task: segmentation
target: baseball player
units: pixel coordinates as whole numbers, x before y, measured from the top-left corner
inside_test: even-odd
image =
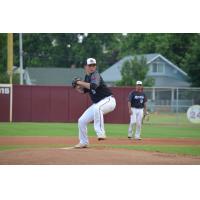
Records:
[[[75,148],[84,148],[88,147],[89,143],[87,132],[87,124],[91,122],[92,121],[94,121],[94,127],[98,140],[102,140],[106,139],[106,136],[104,128],[104,117],[103,115],[108,113],[114,110],[116,106],[116,102],[110,90],[105,84],[102,78],[96,69],[96,60],[93,58],[89,58],[87,59],[87,63],[85,66],[85,71],[86,73],[84,81],[83,81],[79,79],[75,79],[72,83],[72,84],[76,89],[78,92],[83,93],[89,93],[91,99],[93,103],[82,115],[79,119],[78,121],[79,135],[79,144],[75,145]]]
[[[135,137],[136,140],[141,140],[140,133],[141,135],[141,130],[143,114],[146,115],[147,113],[146,103],[147,101],[146,95],[144,94],[142,85],[142,81],[137,81],[136,84],[136,89],[130,92],[129,96],[128,97],[128,106],[130,117],[130,122],[128,132],[128,138],[131,139],[133,138],[133,129],[135,124],[136,124]]]

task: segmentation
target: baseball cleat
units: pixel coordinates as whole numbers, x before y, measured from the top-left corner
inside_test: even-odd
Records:
[[[99,136],[98,138],[99,142],[101,140],[106,140],[106,136]]]
[[[139,138],[135,138],[135,140],[142,140],[142,138],[140,136]]]
[[[80,143],[76,145],[75,144],[74,148],[87,148],[88,146],[88,144],[82,144]]]
[[[132,137],[130,136],[128,136],[128,139],[132,139]]]
[[[105,140],[107,138],[103,138],[99,137],[98,140],[99,142],[101,140]]]

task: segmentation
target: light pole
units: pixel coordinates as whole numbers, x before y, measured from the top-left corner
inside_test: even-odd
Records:
[[[7,36],[7,72],[9,76],[10,80],[10,84],[12,84],[13,68],[13,33],[8,33]]]
[[[23,41],[22,37],[22,33],[19,33],[19,48],[20,62],[20,85],[23,85],[23,42],[22,39]]]

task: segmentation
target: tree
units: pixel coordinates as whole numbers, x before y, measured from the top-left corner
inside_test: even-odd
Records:
[[[80,53],[81,51],[82,55],[81,59],[84,60],[89,57],[94,57],[95,59],[96,57],[98,70],[101,72],[105,70],[105,69],[109,67],[116,62],[117,62],[118,58],[117,59],[120,48],[120,44],[121,44],[118,39],[118,38],[120,34],[103,33],[101,34],[93,33],[89,33],[83,40],[82,44],[78,46],[77,44],[75,45],[76,49],[77,55],[80,55],[79,51]]]
[[[64,67],[68,68],[73,65],[77,67],[83,67],[85,60],[89,57],[95,57],[97,61],[98,65],[100,71],[102,71],[117,61],[118,51],[119,53],[118,36],[121,34],[112,34],[104,33],[100,34],[92,33],[87,34],[81,33],[53,33],[49,34],[29,33],[27,34],[23,34],[24,60],[24,67]],[[16,38],[16,42],[18,42],[18,38]],[[16,48],[16,53],[18,54],[17,50]]]
[[[0,72],[1,74],[7,71],[7,45],[6,47],[7,43],[7,35],[4,33],[0,33]]]
[[[124,63],[122,67],[121,73],[122,77],[122,80],[118,82],[117,83],[118,86],[135,86],[135,84],[137,80],[141,80],[142,81],[144,86],[153,86],[154,82],[154,79],[146,76],[148,71],[148,68],[146,60],[144,57],[141,57],[139,60],[135,55],[134,59],[129,60],[125,62]]]
[[[184,64],[186,67],[188,75],[189,75],[192,86],[196,87],[200,87],[200,54],[200,35],[198,34],[197,34],[194,41],[192,46],[190,46],[190,50],[189,51],[186,55],[184,60]]]
[[[199,72],[199,57],[200,35],[196,33],[188,34],[190,33],[129,33],[125,35],[118,33],[87,33],[89,34],[81,33],[24,33],[23,36],[24,64],[24,68],[29,67],[57,67],[68,68],[72,66],[83,67],[85,60],[89,57],[96,57],[98,70],[101,72],[106,69],[125,56],[130,55],[137,55],[153,53],[160,53],[189,74],[193,86],[199,86],[198,80],[200,80],[198,76]],[[7,33],[0,33],[0,73],[6,73],[7,69]],[[15,33],[14,36],[14,66],[19,66],[19,34]]]
[[[1,72],[0,77],[0,83],[9,83],[10,79],[9,80],[9,75],[7,73],[3,73],[3,75]],[[13,74],[12,80],[13,84],[19,84],[20,80],[19,74]]]
[[[187,67],[183,64],[186,54],[190,52],[190,48],[196,43],[194,43],[196,36],[199,34],[179,33],[141,33],[133,33],[127,35],[122,42],[123,42],[121,51],[120,52],[121,57],[126,56],[131,54],[133,55],[153,53],[159,53],[161,54],[170,60],[178,66],[184,70],[186,70]]]

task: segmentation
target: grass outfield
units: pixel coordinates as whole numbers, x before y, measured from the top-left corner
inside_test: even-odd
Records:
[[[78,137],[78,130],[77,123],[0,123],[0,136],[74,136]],[[176,126],[160,125],[156,125],[144,124],[142,128],[142,138],[187,138],[200,139],[200,125]],[[184,146],[166,145],[162,146],[156,145],[136,145],[138,146],[130,145],[103,145],[112,148],[120,148],[129,149],[150,151],[159,152],[180,154],[184,154],[196,156],[200,156],[200,146]],[[127,137],[128,124],[105,124],[106,132],[108,136],[115,137]],[[5,150],[22,148],[55,147],[63,147],[59,145],[1,145],[0,150]],[[95,136],[93,128],[93,124],[90,124],[88,128],[89,136]]]
[[[188,120],[186,114],[187,113],[173,113],[175,112],[168,113],[166,112],[162,113],[158,113],[154,112],[156,113],[151,113],[149,116],[149,121],[145,123],[156,124],[165,124],[182,125],[191,125],[191,124]]]
[[[78,136],[78,130],[77,123],[0,123],[0,136]],[[142,128],[142,137],[145,138],[200,138],[200,125],[180,126],[156,125],[144,124]],[[107,135],[110,136],[126,137],[127,133],[128,125],[126,124],[105,124],[105,127]],[[89,136],[95,136],[95,134],[92,123],[88,127]]]
[[[111,147],[114,148],[121,148],[133,150],[142,150],[147,151],[160,152],[167,153],[180,154],[187,155],[200,156],[200,147],[198,146],[178,146],[172,145],[168,146],[168,145],[161,146],[157,145],[158,146],[152,145],[145,145],[131,146],[127,145],[127,146],[120,145],[115,145]]]

